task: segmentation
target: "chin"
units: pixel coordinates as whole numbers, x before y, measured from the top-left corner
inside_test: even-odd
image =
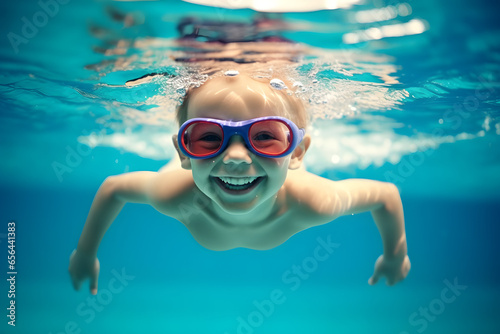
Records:
[[[258,207],[258,203],[256,203],[257,198],[253,201],[249,202],[234,202],[230,203],[223,201],[225,202],[219,202],[217,203],[221,209],[230,214],[237,215],[242,215],[250,213]]]

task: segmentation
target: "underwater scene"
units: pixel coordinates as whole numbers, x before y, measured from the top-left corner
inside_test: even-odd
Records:
[[[277,0],[174,0],[140,1],[27,0],[1,3],[0,76],[0,303],[2,311],[0,333],[38,334],[121,333],[198,334],[353,333],[402,334],[427,333],[500,333],[500,247],[495,237],[500,237],[500,25],[497,17],[500,7],[494,1],[332,0],[289,1]],[[386,236],[371,209],[353,210],[329,223],[315,223],[304,215],[286,218],[309,226],[270,247],[252,247],[229,240],[226,247],[211,239],[208,232],[197,235],[155,202],[145,206],[143,197],[126,194],[129,202],[117,211],[98,248],[98,288],[93,292],[88,276],[76,292],[69,260],[84,234],[96,232],[85,224],[99,200],[96,194],[110,177],[138,171],[159,172],[177,162],[179,153],[172,141],[180,139],[178,110],[188,95],[214,80],[240,80],[245,72],[266,85],[266,89],[303,104],[307,121],[304,130],[311,143],[301,162],[306,171],[325,179],[306,197],[320,196],[340,180],[367,179],[395,184],[403,206],[408,265],[396,285],[383,277],[375,284],[368,284],[380,255],[387,250]],[[172,198],[183,215],[208,214],[201,203],[180,198]],[[276,152],[257,147],[248,133],[245,138],[248,151],[272,160]],[[228,178],[228,194],[246,190],[245,182]],[[253,244],[264,245],[274,232],[270,230]],[[206,159],[191,159],[193,173]],[[187,170],[171,185],[179,185]],[[288,125],[295,138],[299,133]]]

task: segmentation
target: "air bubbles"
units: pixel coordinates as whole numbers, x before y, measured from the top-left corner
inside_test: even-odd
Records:
[[[201,86],[201,82],[193,81],[194,82],[190,82],[189,85],[191,87],[199,88]]]
[[[226,76],[233,77],[239,75],[239,72],[236,70],[229,70],[225,72],[224,75]]]
[[[270,82],[271,87],[277,90],[281,90],[286,89],[288,88],[282,80],[278,79],[272,79]]]
[[[407,3],[401,3],[397,5],[397,8],[400,16],[406,16],[411,15],[412,11],[412,7]]]

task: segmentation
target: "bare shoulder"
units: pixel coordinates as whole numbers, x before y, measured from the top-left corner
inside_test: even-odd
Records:
[[[150,203],[159,211],[165,214],[174,214],[175,208],[189,197],[193,197],[193,192],[197,189],[194,183],[191,171],[178,168],[158,173],[151,181],[149,192]]]
[[[288,201],[292,203],[301,213],[306,215],[312,219],[316,218],[323,221],[330,212],[331,205],[335,202],[336,195],[335,188],[335,181],[324,178],[304,170],[290,170],[285,183],[286,192]]]
[[[319,221],[316,224],[333,220],[339,216],[369,211],[381,205],[386,205],[400,201],[399,193],[396,187],[391,183],[373,180],[363,179],[348,179],[339,181],[335,181],[321,177],[305,171],[298,171],[290,174],[286,181],[287,187],[287,197],[299,207],[302,212],[307,212],[313,221]]]

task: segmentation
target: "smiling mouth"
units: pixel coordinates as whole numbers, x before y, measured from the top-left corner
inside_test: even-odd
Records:
[[[236,194],[242,194],[247,193],[253,189],[258,184],[263,180],[263,177],[224,177],[213,177],[217,184],[224,190],[229,193]]]

